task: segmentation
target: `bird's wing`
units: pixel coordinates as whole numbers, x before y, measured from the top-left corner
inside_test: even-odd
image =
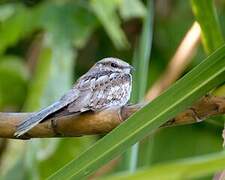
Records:
[[[66,106],[77,99],[79,95],[79,91],[76,89],[72,89],[64,95],[60,100],[45,108],[44,108],[38,112],[35,113],[30,116],[18,125],[18,126],[14,135],[18,137],[24,134],[35,126],[45,118],[51,114],[54,113],[59,110]]]
[[[82,112],[87,111],[92,109],[89,108],[90,100],[94,98],[93,96],[100,93],[101,89],[103,89],[103,86],[108,83],[110,75],[111,74],[103,73],[105,74],[100,73],[96,73],[96,74],[82,78],[77,83],[75,88],[79,89],[80,93],[79,92],[79,96],[75,101],[70,104],[69,105],[67,109],[70,112]]]
[[[79,83],[77,87],[80,91],[80,94],[78,98],[66,108],[70,112],[79,112],[77,111],[83,112],[88,110],[92,110],[96,111],[101,110],[107,108],[111,106],[123,105],[124,104],[128,101],[130,94],[126,91],[129,89],[130,85],[130,77],[131,76],[118,73],[110,73],[99,76],[94,76],[94,77],[82,82],[79,86]],[[129,95],[124,95],[124,93]]]

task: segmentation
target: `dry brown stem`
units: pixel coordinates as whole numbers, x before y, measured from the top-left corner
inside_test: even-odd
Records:
[[[152,87],[149,91],[146,96],[146,100],[147,99],[151,101],[152,100],[159,95],[163,91],[167,88],[175,81],[176,81],[183,72],[189,63],[190,63],[198,45],[200,40],[200,28],[197,22],[195,22],[185,36],[178,48],[175,54],[170,61],[165,71]]]

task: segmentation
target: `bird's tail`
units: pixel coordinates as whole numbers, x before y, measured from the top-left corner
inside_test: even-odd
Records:
[[[14,135],[17,137],[18,137],[24,134],[35,126],[45,118],[49,115],[57,111],[63,107],[65,105],[59,101],[58,101],[53,104],[43,109],[38,112],[33,114],[26,119],[18,125],[18,126]]]

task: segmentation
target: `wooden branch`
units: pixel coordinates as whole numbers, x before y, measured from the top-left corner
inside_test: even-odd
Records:
[[[132,105],[121,108],[116,108],[110,109],[95,113],[91,112],[84,113],[79,115],[75,114],[57,117],[50,118],[36,126],[23,136],[18,138],[21,139],[39,138],[60,137],[73,137],[86,135],[103,134],[107,133],[117,126],[125,120],[132,114],[141,108],[144,104],[135,104],[137,105]],[[193,106],[185,111],[181,113],[173,119],[169,120],[164,126],[170,126],[182,124],[193,123],[198,122],[210,116],[222,114],[225,114],[225,98],[221,97],[209,96],[205,96],[200,100]],[[0,137],[7,138],[15,138],[14,133],[18,124],[31,114],[29,113],[0,113]]]

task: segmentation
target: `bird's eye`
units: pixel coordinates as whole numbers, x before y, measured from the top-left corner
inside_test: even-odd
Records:
[[[115,63],[111,63],[111,67],[117,68],[119,66]]]

